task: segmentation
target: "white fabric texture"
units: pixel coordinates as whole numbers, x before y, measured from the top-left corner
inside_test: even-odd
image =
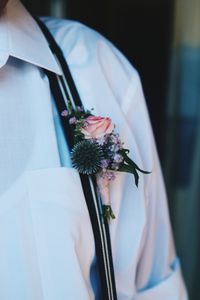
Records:
[[[99,299],[98,273],[96,269],[94,239],[78,173],[71,167],[69,154],[63,138],[47,78],[42,71],[41,67],[61,75],[60,69],[35,21],[18,0],[10,0],[4,14],[0,19],[0,250],[0,300],[80,300]],[[48,18],[44,20],[63,50],[84,105],[88,109],[94,108],[94,114],[112,118],[133,160],[143,169],[153,171],[150,175],[140,174],[139,188],[135,186],[133,176],[119,172],[111,187],[111,200],[116,219],[110,222],[110,227],[118,300],[187,300],[187,295],[182,278],[180,267],[174,248],[168,212],[166,194],[157,153],[139,76],[137,72],[114,46],[99,34],[76,22]]]

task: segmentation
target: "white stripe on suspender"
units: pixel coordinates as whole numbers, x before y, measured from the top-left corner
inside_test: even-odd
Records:
[[[99,215],[99,211],[98,209],[96,195],[94,190],[94,186],[90,176],[89,175],[89,180],[93,196],[93,199],[96,199],[96,201],[94,201],[96,213],[98,221],[100,232],[101,238],[101,242],[103,249],[103,253],[105,264],[104,262],[106,272],[106,276],[107,284],[110,289],[109,290],[109,296],[111,300],[115,299],[114,298],[113,295],[113,291],[111,277],[110,267],[108,253],[106,250],[107,249],[107,245],[105,236],[104,221],[102,221],[102,219],[103,217]],[[102,228],[101,226],[102,223]],[[104,230],[101,229],[103,228]]]
[[[70,100],[71,103],[74,110],[76,110],[76,106],[68,84],[64,75],[62,73],[62,78],[64,81],[65,86],[68,94],[69,95],[69,99],[66,100]],[[66,99],[66,97],[61,81],[60,83],[60,79],[59,75],[56,74],[57,80],[58,78],[59,85],[62,91],[64,100]],[[58,59],[56,55],[54,53],[54,56],[58,64],[60,65],[62,71],[62,68]],[[67,103],[66,104],[67,106]]]
[[[94,201],[97,218],[100,233],[101,243],[103,251],[104,267],[106,275],[107,287],[108,287],[109,295],[109,299],[107,300],[114,300],[114,298],[111,273],[110,263],[108,251],[108,247],[107,243],[105,225],[103,217],[103,215],[99,215],[98,202],[100,207],[101,207],[101,200],[96,198],[96,195],[91,177],[89,175],[89,181],[93,197],[96,201]],[[62,75],[62,78],[64,82],[65,86],[66,89],[70,98],[71,99],[67,99],[71,101],[73,108],[76,109],[76,106],[74,100],[67,82],[64,75]],[[64,88],[63,89],[63,84],[60,79],[59,75],[56,75],[63,97],[66,103],[66,95]],[[55,57],[56,59],[59,64],[60,66],[60,64],[56,56]]]

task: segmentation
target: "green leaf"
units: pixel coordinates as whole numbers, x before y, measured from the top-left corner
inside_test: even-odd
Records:
[[[123,149],[118,152],[123,156],[124,161],[123,162],[119,168],[118,171],[123,172],[128,172],[133,174],[135,179],[135,183],[138,188],[139,179],[139,176],[137,171],[138,171],[144,174],[149,174],[152,172],[145,171],[139,168],[134,162],[127,154],[129,153],[129,150],[127,149]]]
[[[118,170],[120,172],[127,172],[133,174],[135,179],[135,183],[138,188],[139,178],[139,176],[136,169],[131,165],[125,164],[124,164],[120,166]]]
[[[127,151],[123,151],[123,150],[127,150],[128,149],[123,149],[119,151],[121,152],[120,153],[123,157],[125,162],[131,166],[135,169],[139,171],[144,174],[148,174],[152,173],[148,171],[145,171],[139,168],[133,161],[129,156],[128,158]]]
[[[103,205],[103,216],[108,222],[112,219],[115,219],[115,216],[110,205]]]

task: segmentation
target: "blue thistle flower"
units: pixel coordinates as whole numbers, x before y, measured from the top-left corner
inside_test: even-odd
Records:
[[[74,168],[78,170],[79,173],[86,174],[88,175],[97,173],[101,168],[101,162],[103,158],[103,152],[99,144],[96,143],[89,140],[82,140],[75,145],[72,150],[71,156],[72,160],[72,164]]]

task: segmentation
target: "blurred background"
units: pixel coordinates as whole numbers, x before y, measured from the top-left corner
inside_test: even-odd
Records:
[[[200,300],[199,280],[200,254],[200,123],[200,0],[85,0],[48,0],[38,1],[25,0],[23,1],[36,15],[49,15],[68,18],[80,21],[97,30],[112,41],[128,58],[140,73],[153,127],[168,192],[169,205],[177,250],[181,260],[184,277],[188,288],[191,300]]]

